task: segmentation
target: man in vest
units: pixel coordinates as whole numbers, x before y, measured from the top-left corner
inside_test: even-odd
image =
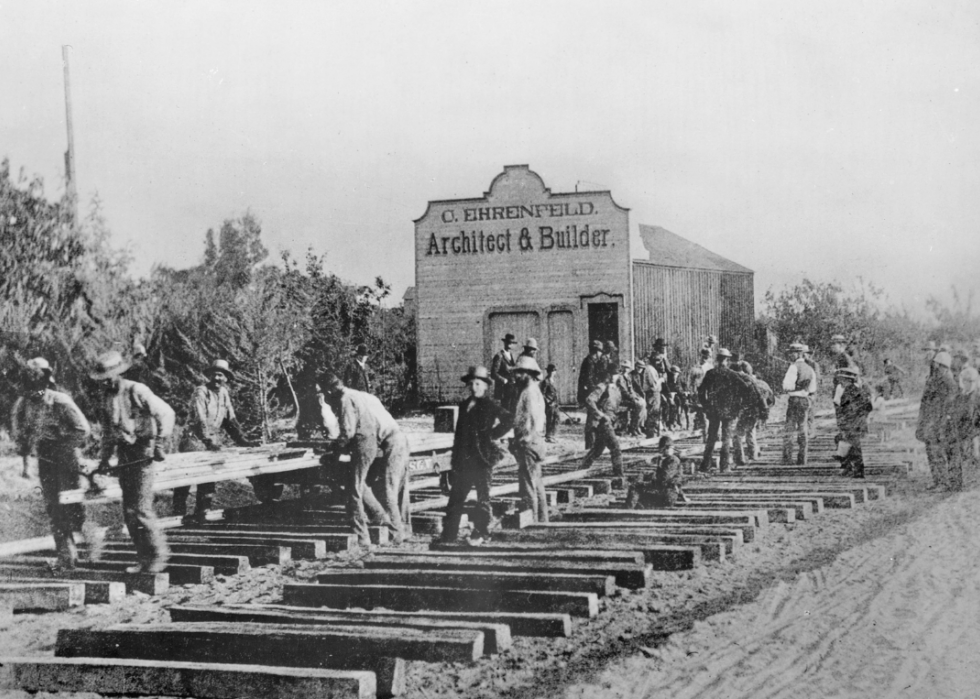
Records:
[[[792,464],[793,441],[796,437],[799,449],[796,464],[806,466],[808,455],[810,397],[814,391],[816,375],[803,358],[805,346],[799,343],[790,344],[789,355],[792,362],[783,378],[783,390],[788,393],[788,404],[783,439],[783,463]]]
[[[490,376],[493,382],[493,397],[500,405],[512,413],[517,397],[512,385],[512,372],[517,360],[513,354],[513,349],[517,344],[515,336],[507,332],[502,339],[503,348],[493,357],[490,370]]]
[[[174,427],[174,410],[144,385],[121,377],[129,366],[118,351],[110,351],[100,356],[89,376],[99,383],[103,393],[100,407],[102,430],[99,470],[105,472],[112,471],[117,475],[122,493],[123,518],[136,549],[138,565],[130,568],[126,572],[158,573],[165,569],[169,555],[165,538],[160,530],[153,507],[153,492],[154,462],[166,459],[161,443],[169,437]],[[114,453],[119,459],[115,467],[110,467],[110,460]]]
[[[363,343],[358,345],[355,351],[353,360],[347,363],[342,376],[342,380],[345,386],[353,390],[370,393],[372,387],[367,365],[368,347]]]
[[[258,446],[258,442],[249,441],[245,436],[235,414],[227,387],[228,382],[235,379],[226,360],[217,359],[205,370],[206,382],[195,389],[188,407],[188,423],[182,433],[179,450],[183,452],[221,451],[221,433],[225,431],[237,446]],[[215,483],[201,483],[197,485],[196,504],[193,520],[198,523],[204,522],[211,507],[215,490]],[[186,502],[190,492],[190,485],[173,489],[172,515],[182,517],[186,515]]]

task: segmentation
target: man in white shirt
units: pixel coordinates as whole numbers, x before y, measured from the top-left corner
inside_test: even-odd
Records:
[[[408,493],[408,464],[410,451],[408,441],[395,420],[376,397],[368,393],[347,388],[336,375],[329,375],[319,382],[330,405],[338,417],[339,429],[337,444],[340,449],[349,448],[351,458],[345,483],[347,494],[347,514],[360,546],[370,550],[371,545],[365,510],[384,513],[383,523],[391,530],[393,544],[400,545],[410,533],[405,531],[403,521],[407,513]]]
[[[793,438],[796,437],[799,449],[796,464],[801,465],[807,464],[809,434],[808,419],[810,408],[810,397],[815,390],[816,375],[804,359],[805,346],[798,343],[790,344],[789,354],[792,361],[783,380],[783,390],[787,392],[789,397],[783,439],[783,463],[792,465]]]
[[[536,361],[531,356],[523,355],[518,359],[513,372],[515,386],[519,392],[514,417],[514,435],[511,445],[511,451],[518,463],[519,492],[522,508],[531,510],[535,522],[548,522],[547,500],[542,477],[541,463],[546,453],[544,438],[546,423],[544,399],[539,387],[538,381],[541,372]]]

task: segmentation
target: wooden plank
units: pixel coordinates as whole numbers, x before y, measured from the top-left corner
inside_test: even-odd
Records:
[[[818,488],[811,489],[803,488],[756,488],[749,486],[743,487],[719,485],[685,485],[685,492],[698,493],[729,493],[757,495],[762,494],[775,495],[792,498],[802,494],[822,498],[825,507],[849,509],[855,507],[855,498],[851,492],[837,491],[830,491]]]
[[[169,584],[179,585],[192,584],[205,584],[214,580],[214,570],[211,566],[194,565],[169,562],[163,572],[169,576]],[[84,570],[115,572],[125,575],[125,570],[129,564],[125,562],[107,561],[94,562],[88,561],[84,563]]]
[[[594,494],[606,494],[610,493],[612,489],[612,485],[610,479],[582,479],[576,483],[580,484],[592,486]]]
[[[430,551],[396,550],[387,550],[376,555],[388,558],[398,557],[435,556],[447,558],[463,557],[490,560],[554,560],[603,564],[612,563],[642,564],[646,561],[643,553],[640,549],[628,550],[573,549],[543,545],[516,545],[504,546],[495,544],[473,548],[448,545],[435,541],[430,544]]]
[[[228,576],[248,573],[252,569],[246,556],[210,555],[171,553],[169,561],[170,564],[180,564],[206,566],[211,567],[215,574]],[[136,549],[107,551],[102,553],[101,560],[109,562],[124,562],[132,565],[136,560]]]
[[[808,503],[774,503],[750,502],[745,504],[727,503],[728,508],[734,511],[741,511],[746,508],[759,509],[764,509],[770,522],[779,523],[792,523],[796,521],[798,512],[804,513],[802,519],[806,516],[805,511],[809,510],[812,514],[812,509]],[[677,502],[675,508],[687,510],[726,510],[726,502],[719,500],[705,500],[701,501],[689,499],[685,502]]]
[[[280,535],[258,536],[245,536],[214,534],[201,536],[185,535],[176,530],[176,534],[168,533],[168,544],[173,546],[182,545],[240,544],[244,545],[289,547],[292,558],[312,560],[325,558],[328,550],[347,551],[356,543],[356,537],[350,534],[339,537],[308,539],[294,539]]]
[[[375,699],[377,688],[374,674],[366,671],[336,670],[247,665],[127,659],[85,658],[11,658],[0,658],[0,665],[11,670],[14,684],[28,692],[68,693],[73,692],[106,695],[191,697],[198,699],[265,699],[288,696],[294,699]]]
[[[720,510],[714,511],[686,512],[675,509],[622,509],[614,507],[581,509],[562,513],[562,521],[605,521],[609,519],[633,519],[647,521],[670,522],[697,524],[720,524],[740,526],[747,525],[763,529],[768,526],[768,518],[764,510],[737,512]]]
[[[627,541],[622,532],[571,530],[562,531],[558,530],[552,531],[525,529],[520,531],[506,530],[494,531],[494,541],[505,544],[544,542],[554,548],[562,545],[577,549],[593,547],[609,550],[653,550],[663,547],[699,547],[703,560],[724,561],[726,554],[732,553],[732,545],[720,538],[681,534],[655,534],[631,532]]]
[[[301,522],[289,523],[266,523],[232,522],[216,521],[197,527],[183,527],[182,531],[189,533],[210,533],[214,531],[229,532],[246,535],[253,535],[257,532],[262,533],[287,533],[292,534],[299,538],[316,538],[320,535],[326,534],[333,535],[350,535],[351,529],[349,525],[310,524]],[[372,543],[383,545],[389,543],[390,539],[388,527],[376,526],[369,526],[368,528]]]
[[[487,590],[444,587],[377,585],[334,585],[322,584],[285,584],[283,591],[283,603],[307,606],[326,606],[336,608],[362,607],[368,609],[379,607],[403,611],[435,610],[444,611],[487,611],[563,613],[592,619],[598,614],[598,597],[594,594],[498,589]]]
[[[361,584],[460,588],[470,590],[500,589],[590,593],[601,597],[611,595],[615,588],[614,576],[550,572],[542,575],[534,572],[415,569],[372,568],[329,568],[317,576],[318,582],[326,584],[354,585]]]
[[[812,488],[816,487],[833,491],[840,490],[853,493],[855,497],[855,503],[860,503],[885,497],[885,486],[877,484],[869,480],[854,479],[840,476],[834,477],[778,477],[746,476],[730,477],[721,476],[711,478],[711,483],[731,483],[746,486],[756,486],[765,488],[770,486],[781,487]]]
[[[523,532],[533,533],[540,530],[549,534],[567,531],[594,532],[609,532],[615,534],[632,536],[636,534],[671,535],[675,534],[711,537],[732,542],[728,547],[730,553],[738,549],[745,543],[744,534],[746,530],[754,531],[753,527],[745,524],[743,528],[733,525],[712,525],[631,521],[609,521],[607,522],[561,522],[537,523],[526,528]]]
[[[649,564],[625,563],[583,563],[549,559],[504,560],[477,556],[451,557],[432,555],[400,556],[386,556],[382,554],[367,557],[361,561],[365,569],[432,570],[475,571],[499,573],[505,572],[556,573],[613,577],[616,585],[630,589],[641,589],[649,584],[652,568]]]
[[[774,502],[778,503],[789,500],[795,503],[802,503],[808,505],[814,514],[820,514],[824,511],[824,507],[822,498],[809,495],[797,494],[790,497],[777,495],[755,494],[711,493],[698,494],[693,492],[686,494],[688,498],[697,501],[715,501],[737,505],[752,502],[767,503]]]
[[[125,597],[126,591],[125,584],[121,582],[109,581],[79,580],[73,580],[70,582],[84,585],[84,604],[110,604],[119,601]],[[57,579],[53,573],[40,574],[36,568],[26,567],[17,568],[0,565],[0,580],[5,582],[32,583],[50,582]]]
[[[484,652],[488,655],[508,650],[512,645],[510,629],[506,624],[468,621],[456,621],[420,616],[398,616],[359,612],[341,612],[329,610],[292,607],[272,608],[254,605],[224,605],[220,607],[209,606],[179,605],[168,609],[172,622],[201,622],[212,621],[287,624],[328,624],[334,626],[352,625],[356,626],[387,627],[394,626],[424,630],[433,629],[438,630],[450,628],[481,631],[484,635]]]
[[[138,592],[152,596],[165,593],[169,587],[169,577],[168,573],[148,574],[131,574],[115,570],[108,570],[89,567],[89,562],[81,561],[75,570],[58,572],[57,579],[84,582],[90,580],[96,582],[121,582],[125,584],[127,593]],[[3,562],[3,566],[30,566],[32,574],[42,577],[47,577],[53,559],[26,557],[7,558]]]
[[[194,544],[182,542],[173,542],[168,545],[172,553],[186,553],[206,555],[223,555],[246,556],[252,566],[258,566],[272,564],[280,565],[291,561],[291,548],[282,546],[235,544],[224,542],[220,543],[216,542],[200,544]],[[106,543],[105,550],[128,550],[129,544]]]
[[[49,581],[24,583],[3,581],[0,584],[0,601],[8,605],[15,611],[63,611],[72,607],[83,606],[85,599],[85,587],[84,583],[65,581]]]

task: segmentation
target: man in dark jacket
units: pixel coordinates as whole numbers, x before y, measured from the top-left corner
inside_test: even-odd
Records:
[[[509,332],[502,338],[503,348],[493,357],[490,369],[490,377],[493,382],[493,399],[511,413],[516,403],[517,395],[514,389],[512,373],[516,362],[516,358],[512,350],[517,344],[515,336]]]
[[[915,438],[925,443],[927,457],[933,481],[927,489],[945,488],[949,486],[948,470],[949,452],[943,435],[944,423],[951,409],[953,399],[959,391],[950,371],[951,358],[948,352],[937,352],[933,358],[930,372],[921,401]]]
[[[578,381],[577,400],[579,404],[584,406],[587,398],[597,386],[607,380],[605,363],[602,353],[602,342],[598,340],[593,340],[590,346],[590,352],[582,362]],[[585,439],[585,448],[590,449],[593,444],[594,435],[587,422],[584,435]]]
[[[345,368],[341,379],[344,385],[350,389],[368,393],[371,393],[371,382],[367,366],[368,349],[364,343],[358,345],[355,351],[353,359],[349,362]]]
[[[674,451],[673,442],[670,436],[665,435],[660,438],[658,446],[659,454],[652,462],[656,464],[653,473],[648,475],[646,482],[631,484],[626,499],[626,509],[658,509],[674,507],[678,501],[686,501],[682,488],[683,478],[681,461]]]
[[[837,410],[837,422],[839,430],[839,455],[843,475],[861,479],[865,478],[862,445],[862,440],[867,431],[867,419],[873,408],[871,393],[867,385],[860,381],[859,372],[856,366],[848,366],[837,369],[835,379],[841,390],[835,393],[834,403]]]
[[[586,425],[587,434],[591,431],[594,436],[594,443],[584,458],[580,468],[588,469],[607,447],[609,449],[614,476],[623,477],[622,455],[616,434],[616,428],[620,419],[620,413],[625,410],[628,398],[623,395],[620,388],[619,373],[618,371],[606,382],[600,383],[585,400],[588,415]]]
[[[756,429],[759,424],[764,422],[768,419],[769,409],[774,403],[774,397],[771,389],[767,383],[754,376],[754,371],[750,363],[742,360],[735,369],[743,379],[747,379],[750,384],[750,389],[757,393],[757,398],[745,406],[739,415],[733,433],[733,444],[734,460],[736,465],[745,465],[747,461],[755,461],[760,457],[756,436]],[[748,451],[747,458],[743,445]]]
[[[729,367],[731,354],[726,348],[720,348],[717,353],[714,367],[707,372],[699,388],[698,397],[708,421],[708,429],[702,462],[699,469],[702,473],[710,470],[715,445],[720,436],[722,442],[720,462],[720,472],[729,472],[731,463],[732,428],[739,415],[746,409],[759,401],[758,394],[752,389],[747,380]]]
[[[552,364],[548,364],[546,370],[546,376],[540,383],[541,391],[545,402],[546,422],[546,430],[545,437],[547,442],[554,442],[558,424],[560,408],[558,391],[555,383],[556,379],[556,365]]]
[[[470,537],[470,544],[479,545],[489,539],[489,528],[492,518],[490,495],[493,468],[504,455],[503,448],[496,442],[510,430],[513,422],[513,414],[503,408],[486,394],[490,383],[490,376],[485,367],[475,366],[462,379],[468,386],[471,395],[460,403],[451,460],[453,480],[441,537],[441,542],[456,542],[463,508],[470,490],[475,487],[477,492],[477,506],[473,515],[473,532]]]

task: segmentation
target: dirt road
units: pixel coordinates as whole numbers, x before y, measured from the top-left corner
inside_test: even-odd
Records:
[[[666,645],[607,668],[598,684],[569,687],[568,697],[668,697],[672,699],[844,697],[980,697],[980,492],[973,490],[947,498],[917,518],[840,555],[832,564],[799,575],[793,584],[779,582],[751,603],[697,622],[692,630],[674,635]]]

